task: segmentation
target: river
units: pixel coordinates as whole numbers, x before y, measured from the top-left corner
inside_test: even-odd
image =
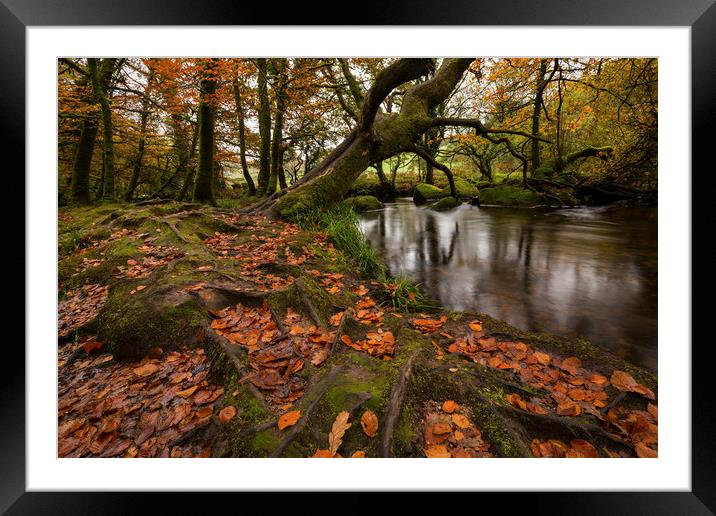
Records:
[[[421,285],[425,292],[449,309],[481,311],[524,330],[583,336],[631,362],[653,370],[657,368],[657,208],[617,207],[582,208],[563,210],[538,210],[478,207],[465,205],[444,214],[414,205],[410,199],[399,199],[382,210],[360,214],[360,226],[368,240],[387,264],[392,275],[404,274]]]

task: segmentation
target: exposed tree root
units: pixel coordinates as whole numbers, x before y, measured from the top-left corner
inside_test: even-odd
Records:
[[[298,290],[303,303],[306,307],[308,311],[311,318],[317,326],[321,326],[323,324],[306,290],[305,284],[301,278],[297,278],[294,283]]]
[[[303,412],[299,421],[287,431],[285,437],[271,453],[269,457],[275,458],[279,456],[299,433],[300,433],[316,407],[320,401],[329,389],[336,378],[343,368],[342,366],[337,366],[330,370],[326,377],[316,388],[316,392],[313,399]]]
[[[414,351],[401,368],[398,380],[391,392],[390,400],[383,430],[381,445],[381,457],[390,457],[392,452],[392,445],[395,428],[402,409],[407,387],[412,370],[413,364],[420,350],[419,349]]]

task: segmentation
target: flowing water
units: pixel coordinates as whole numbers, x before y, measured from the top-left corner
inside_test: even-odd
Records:
[[[583,336],[631,362],[655,370],[657,365],[657,208],[607,207],[543,211],[462,206],[450,212],[440,213],[414,205],[410,199],[400,199],[381,210],[362,214],[359,219],[362,231],[387,264],[392,275],[404,274],[422,285],[427,294],[437,299],[448,309],[481,311],[524,330]]]

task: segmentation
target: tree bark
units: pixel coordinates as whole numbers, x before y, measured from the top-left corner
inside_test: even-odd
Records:
[[[216,100],[214,98],[217,86],[216,69],[218,60],[212,58],[204,64],[200,86],[199,125],[199,156],[198,171],[194,186],[193,201],[201,203],[216,204],[214,196],[213,184],[214,168],[214,140]]]
[[[124,196],[125,202],[131,202],[139,179],[142,167],[142,162],[144,154],[146,142],[146,132],[150,111],[149,93],[154,75],[151,69],[147,81],[147,85],[142,102],[142,111],[140,121],[140,132],[138,142],[138,149],[133,164],[133,172],[128,186]]]
[[[258,117],[259,125],[260,147],[259,160],[260,166],[258,180],[258,194],[262,196],[266,194],[269,181],[270,173],[271,118],[269,96],[268,97],[267,63],[265,58],[257,58],[256,63],[258,71],[258,85],[259,107]]]
[[[83,119],[79,141],[75,152],[70,189],[71,193],[71,200],[78,203],[87,204],[91,203],[91,195],[89,185],[91,162],[98,131],[98,122],[95,116],[90,115]]]
[[[240,160],[244,178],[247,184],[248,195],[253,197],[256,193],[256,187],[249,171],[246,158],[245,124],[245,117],[242,103],[240,86],[237,75],[233,80],[233,91],[238,124]]]
[[[102,199],[113,200],[115,196],[113,134],[111,107],[109,96],[109,83],[114,72],[117,59],[109,58],[99,60],[95,58],[88,58],[88,67],[95,97],[101,108],[103,131],[103,161],[104,167],[102,191]]]
[[[280,153],[285,105],[285,79],[286,59],[276,59],[272,62],[275,73],[275,79],[276,83],[275,87],[276,105],[273,132],[271,139],[271,162],[269,179],[266,191],[267,196],[276,192],[279,175],[279,168],[281,165]],[[285,179],[284,177],[282,190],[285,187]]]

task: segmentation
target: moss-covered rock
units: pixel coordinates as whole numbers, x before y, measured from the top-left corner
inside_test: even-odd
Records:
[[[480,190],[480,203],[483,205],[492,205],[516,207],[533,207],[548,204],[548,201],[540,194],[534,192],[521,186],[510,185],[485,188]]]
[[[452,196],[449,185],[442,189],[436,186],[423,183],[419,183],[415,188],[413,192],[413,199],[415,203],[419,205]],[[479,197],[480,193],[478,187],[463,178],[459,178],[454,179],[456,192],[459,199],[464,200],[471,200]]]
[[[208,319],[208,313],[195,297],[177,290],[174,286],[153,286],[139,292],[135,290],[140,281],[115,284],[111,289],[107,300],[97,317],[97,329],[99,338],[107,345],[112,353],[119,359],[134,359],[142,357],[155,347],[160,347],[165,350],[176,349],[188,344],[193,344],[199,333],[201,321]]]
[[[377,198],[371,195],[361,195],[354,197],[350,197],[344,200],[344,204],[352,207],[357,212],[363,212],[371,210],[375,210],[383,208],[383,203]]]
[[[429,208],[436,211],[447,211],[452,209],[462,204],[458,200],[451,196],[447,196],[430,205]]]
[[[424,183],[420,183],[413,189],[413,199],[415,203],[419,205],[445,197],[442,189],[432,185]]]

